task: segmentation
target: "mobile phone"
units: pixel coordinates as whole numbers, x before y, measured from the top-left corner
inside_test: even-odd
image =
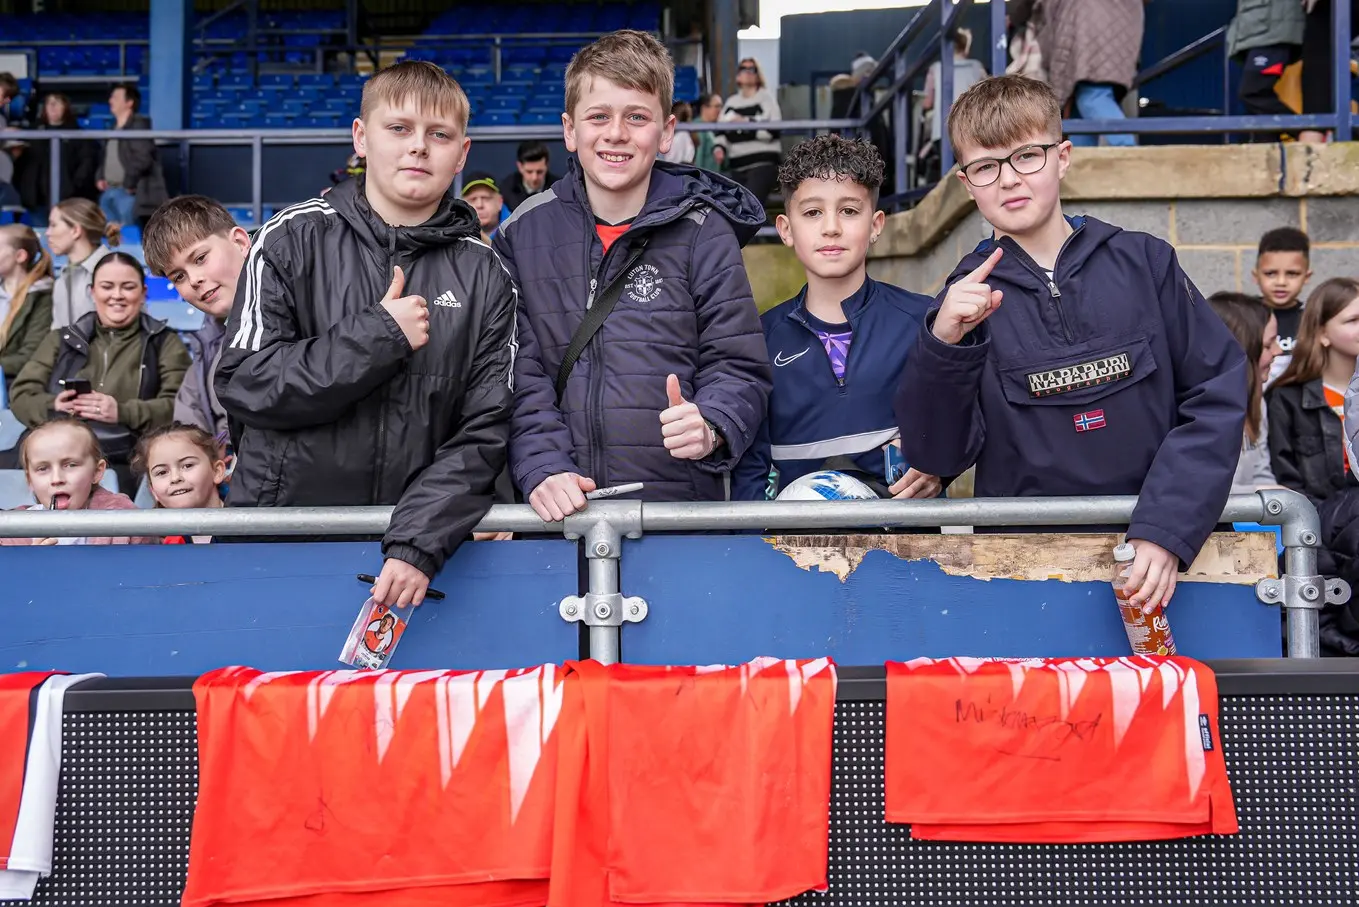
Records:
[[[899,448],[896,443],[889,443],[884,448],[884,471],[886,482],[890,487],[904,476],[908,468]]]
[[[78,395],[83,395],[92,393],[92,385],[89,379],[83,378],[66,378],[59,381],[64,390],[74,391]]]

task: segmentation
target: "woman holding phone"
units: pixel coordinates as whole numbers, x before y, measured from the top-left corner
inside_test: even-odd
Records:
[[[107,459],[122,480],[131,481],[128,465],[140,434],[172,421],[174,400],[191,360],[181,339],[163,323],[144,314],[145,276],[139,261],[123,252],[111,252],[98,261],[92,273],[92,293],[95,311],[47,335],[17,377],[10,391],[12,411],[26,425],[32,428],[58,413],[82,418],[96,434]]]

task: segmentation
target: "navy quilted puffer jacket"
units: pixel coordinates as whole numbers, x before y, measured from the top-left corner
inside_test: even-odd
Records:
[[[550,475],[569,471],[592,477],[600,487],[638,481],[646,483],[640,499],[666,501],[722,500],[725,495],[724,478],[748,448],[766,412],[771,379],[767,350],[739,248],[764,224],[764,212],[753,195],[729,179],[686,165],[657,163],[646,203],[628,231],[604,254],[579,168],[573,157],[567,175],[548,190],[531,197],[501,227],[494,244],[513,275],[520,292],[518,323],[520,347],[515,369],[516,397],[509,454],[514,480],[526,496]],[[666,375],[677,374],[686,400],[696,403],[726,442],[704,461],[677,460],[664,448],[659,413],[667,407]],[[575,366],[558,405],[554,387],[561,360],[591,301],[616,279],[625,283],[618,303]]]

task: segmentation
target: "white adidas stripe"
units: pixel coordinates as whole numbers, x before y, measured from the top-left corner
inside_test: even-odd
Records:
[[[517,310],[519,302],[518,291],[513,276],[499,255],[492,246],[484,242],[478,237],[462,237],[463,240],[488,250],[509,279],[514,300],[515,313],[512,321],[509,342],[510,361],[507,379],[509,389],[513,392],[514,388],[514,370],[519,346],[517,340]]]
[[[245,268],[246,287],[239,328],[231,343],[232,348],[258,351],[262,344],[264,327],[260,306],[260,283],[264,266],[263,247],[270,233],[279,226],[302,214],[315,213],[334,215],[336,211],[323,199],[318,198],[309,200],[283,210],[262,227],[252,244]]]

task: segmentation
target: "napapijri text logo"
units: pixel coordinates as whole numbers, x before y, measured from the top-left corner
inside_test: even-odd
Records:
[[[649,264],[639,264],[628,273],[626,288],[631,299],[640,303],[648,303],[657,299],[661,293],[661,285],[664,279],[659,276],[658,268]]]
[[[1129,377],[1132,371],[1129,353],[1125,352],[1109,357],[1042,372],[1027,374],[1030,396],[1039,398],[1112,382]]]

